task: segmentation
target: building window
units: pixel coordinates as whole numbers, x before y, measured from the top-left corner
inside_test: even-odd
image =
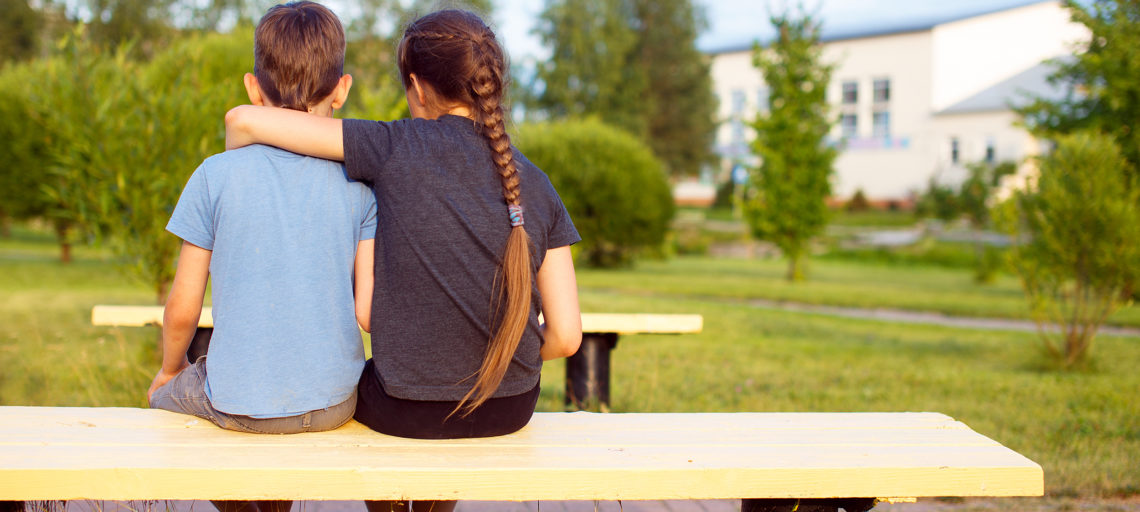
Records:
[[[876,79],[873,83],[873,101],[876,103],[885,103],[890,101],[891,95],[891,88],[890,79]]]
[[[766,87],[762,87],[758,89],[757,100],[757,105],[758,111],[766,111],[769,109],[770,93],[769,89]]]
[[[995,163],[996,159],[996,141],[991,137],[986,140],[985,157],[985,162],[991,164]]]
[[[960,160],[960,140],[956,137],[951,138],[951,164],[959,164]]]
[[[854,138],[857,134],[857,116],[854,114],[843,114],[840,119],[841,129],[841,136],[844,138]]]
[[[851,105],[858,103],[858,82],[853,81],[842,82],[842,104]]]
[[[873,114],[872,125],[872,136],[877,139],[886,139],[890,138],[890,116],[889,112],[876,112]]]
[[[732,93],[732,112],[735,117],[741,117],[744,113],[746,102],[745,92],[742,90],[734,90]]]

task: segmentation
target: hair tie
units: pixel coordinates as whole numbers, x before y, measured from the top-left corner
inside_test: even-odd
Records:
[[[523,209],[521,205],[508,205],[508,213],[510,221],[512,228],[515,227],[521,226],[524,224],[523,213]]]

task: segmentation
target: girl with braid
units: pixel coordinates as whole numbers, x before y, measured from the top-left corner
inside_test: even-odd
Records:
[[[313,156],[344,161],[349,178],[366,182],[375,191],[378,205],[371,329],[372,356],[359,381],[356,419],[374,430],[397,436],[420,438],[458,438],[502,435],[522,428],[531,418],[539,393],[541,361],[572,355],[581,341],[581,326],[575,276],[569,246],[581,239],[547,176],[513,148],[505,129],[503,97],[507,82],[504,54],[491,29],[474,13],[449,9],[425,16],[408,25],[398,48],[398,64],[412,118],[389,122],[323,118],[285,109],[239,106],[226,115],[228,149],[258,142]]]

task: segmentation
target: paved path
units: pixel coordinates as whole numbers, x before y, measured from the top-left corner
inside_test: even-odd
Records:
[[[808,304],[757,299],[749,299],[746,304],[759,309],[800,312],[847,318],[879,320],[887,322],[933,325],[970,329],[1001,330],[1037,332],[1037,325],[1031,321],[1011,319],[950,316],[941,313],[879,308],[874,309]],[[1140,328],[1128,327],[1105,326],[1098,330],[1098,334],[1115,336],[1140,337]]]

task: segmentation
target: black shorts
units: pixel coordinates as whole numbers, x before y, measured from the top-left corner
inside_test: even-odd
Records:
[[[358,384],[357,403],[354,419],[378,432],[399,437],[425,439],[445,439],[487,437],[503,435],[517,431],[528,423],[534,411],[540,392],[540,386],[536,385],[532,390],[519,395],[489,399],[465,418],[459,412],[447,418],[458,405],[458,401],[422,401],[397,398],[387,394],[380,382],[372,360],[368,359]]]

